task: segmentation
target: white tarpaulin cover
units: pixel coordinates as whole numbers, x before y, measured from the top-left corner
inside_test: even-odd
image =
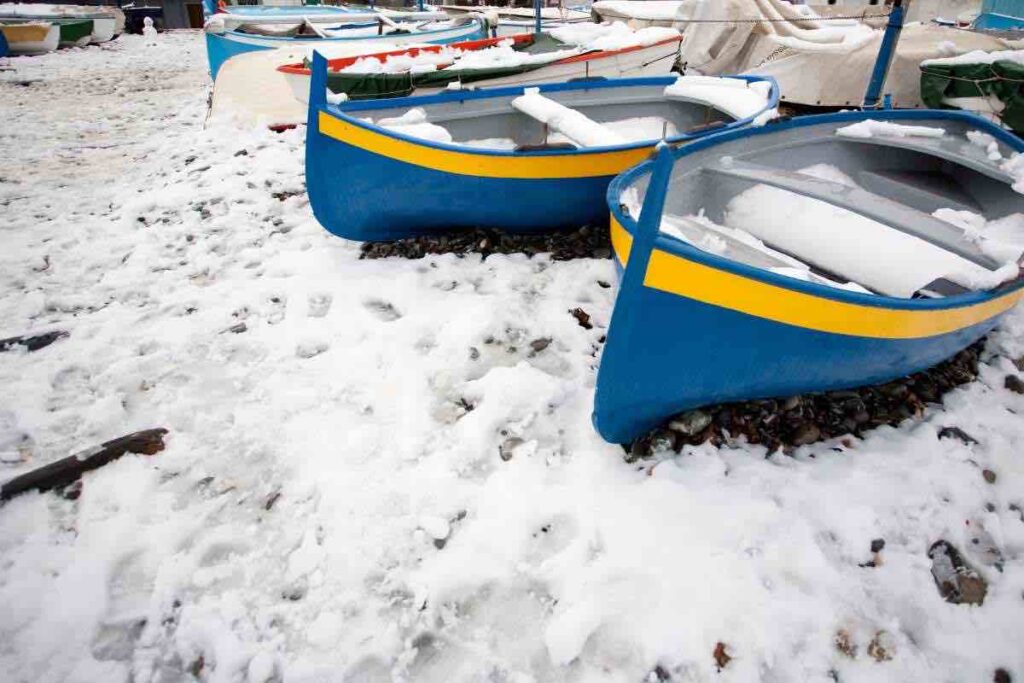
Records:
[[[820,16],[807,6],[793,6],[783,0],[681,0],[677,2],[595,2],[594,9],[605,18],[633,19],[633,23],[668,24],[667,17],[672,16],[671,24],[684,33],[680,59],[690,70],[709,75],[741,73],[773,76],[779,82],[783,101],[807,105],[834,106],[860,105],[883,37],[883,30],[854,19],[832,19]],[[974,32],[915,22],[905,25],[884,91],[892,94],[895,106],[907,108],[921,107],[919,64],[926,59],[953,56],[976,50],[1001,50],[1017,48],[1024,43]],[[873,15],[885,12],[885,7],[860,8],[860,13],[871,15],[870,24],[884,27],[884,20]]]

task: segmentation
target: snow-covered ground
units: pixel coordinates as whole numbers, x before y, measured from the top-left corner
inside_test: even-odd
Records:
[[[163,34],[154,48],[129,35],[103,47],[8,60],[0,77],[0,337],[65,328],[71,335],[40,351],[0,353],[0,481],[93,444],[148,426],[169,428],[166,450],[154,456],[127,456],[87,476],[78,501],[33,492],[0,507],[0,677],[5,681],[656,681],[986,681],[998,667],[1024,677],[1024,457],[1024,397],[1002,388],[1024,346],[1024,315],[1017,314],[990,341],[980,380],[949,395],[945,409],[858,442],[822,444],[767,458],[763,448],[691,448],[631,465],[590,426],[595,367],[615,293],[611,261],[556,262],[515,256],[359,261],[358,245],[332,237],[315,223],[303,194],[303,131],[203,129],[209,88],[200,33]],[[981,607],[945,603],[932,580],[927,550],[939,538],[953,543],[990,583]],[[942,426],[960,426],[981,444],[936,438]],[[580,306],[594,317],[595,328],[585,331],[568,312]],[[878,567],[865,567],[873,539],[885,539]],[[719,642],[731,659],[719,673],[713,654]]]

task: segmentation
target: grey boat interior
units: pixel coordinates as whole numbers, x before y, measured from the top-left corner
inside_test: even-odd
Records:
[[[769,188],[780,201],[763,207],[765,214],[801,198],[827,204],[832,211],[849,212],[936,247],[988,272],[1008,267],[1007,262],[994,257],[963,227],[933,215],[943,209],[974,214],[992,222],[1024,213],[1024,196],[1012,188],[1014,180],[1001,164],[1015,153],[1009,146],[983,135],[981,144],[971,123],[957,120],[899,119],[892,124],[944,129],[942,137],[874,134],[868,137],[854,137],[836,132],[857,122],[832,122],[780,130],[770,135],[756,135],[732,140],[682,157],[674,164],[664,209],[661,231],[696,246],[713,239],[721,255],[754,267],[784,270],[795,265],[809,267],[809,280],[833,283],[858,282],[825,249],[802,251],[800,240],[772,242],[770,229],[751,240],[745,231],[738,237],[730,225],[730,209],[738,196],[752,188]],[[949,296],[980,288],[939,277],[914,292],[915,297]],[[623,194],[623,208],[636,218],[650,175],[643,175],[630,189],[632,202]],[[825,166],[846,177],[842,180],[807,173],[808,168]],[[875,245],[863,244],[864,258],[870,258]],[[859,282],[867,292],[880,293],[869,283]],[[922,246],[918,253],[932,247]]]
[[[728,114],[704,103],[667,99],[665,95],[666,82],[658,85],[554,91],[544,91],[543,96],[584,115],[593,122],[604,125],[625,122],[625,126],[639,118],[649,118],[646,130],[617,130],[634,140],[657,140],[667,135],[703,132],[723,127],[735,120]],[[552,149],[572,149],[579,146],[559,136],[547,125],[513,107],[512,101],[520,96],[518,92],[511,95],[416,105],[425,113],[427,122],[445,128],[455,144],[464,144],[479,140],[504,139],[511,141],[507,148],[522,151]],[[408,107],[391,107],[352,111],[351,116],[376,122],[399,116],[407,111]],[[653,119],[660,119],[665,124],[652,127]]]

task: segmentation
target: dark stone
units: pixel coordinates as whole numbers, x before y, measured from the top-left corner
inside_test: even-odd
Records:
[[[975,438],[958,427],[952,426],[945,426],[938,433],[938,438],[955,438],[967,445],[972,445],[980,443]]]
[[[795,446],[807,445],[816,442],[821,439],[821,430],[818,425],[812,422],[805,422],[798,427],[794,432],[789,442]]]
[[[928,554],[932,561],[932,574],[941,596],[948,602],[955,604],[965,604],[982,605],[987,593],[987,582],[965,562],[961,554],[953,545],[944,540],[939,540],[930,547]]]
[[[985,481],[990,484],[994,484],[997,480],[997,476],[995,472],[989,469],[985,469],[982,471],[982,475]]]
[[[593,326],[590,321],[590,315],[581,308],[576,308],[569,311],[569,312],[577,321],[580,327],[588,330],[593,328]]]
[[[430,254],[452,253],[460,256],[472,253],[479,253],[485,258],[492,254],[523,253],[530,257],[543,253],[550,254],[551,260],[566,260],[580,258],[611,258],[610,236],[608,230],[584,226],[576,230],[549,231],[525,234],[514,234],[482,228],[457,230],[449,233],[433,234],[385,242],[367,242],[362,245],[360,258],[372,259],[394,257],[418,259]]]
[[[499,447],[499,455],[502,460],[507,462],[512,459],[515,451],[518,447],[524,443],[523,439],[516,437],[508,437]]]
[[[993,683],[1012,683],[1012,678],[1009,672],[1005,669],[1001,668],[997,668],[994,672],[993,679]]]
[[[538,353],[546,349],[551,343],[553,339],[547,338],[539,338],[530,342],[530,345],[533,352]]]
[[[718,671],[720,671],[726,667],[732,658],[726,651],[727,646],[722,642],[718,642],[714,648],[713,655]]]
[[[50,345],[59,339],[68,337],[69,333],[59,330],[54,330],[42,334],[29,336],[18,336],[4,339],[0,339],[0,352],[12,350],[16,346],[24,346],[30,352],[36,351]]]
[[[1019,394],[1024,394],[1024,381],[1022,381],[1018,375],[1006,375],[1004,382],[1004,387],[1013,392]]]
[[[885,545],[885,540],[880,538],[871,541],[870,549],[872,553],[877,553],[884,549]]]

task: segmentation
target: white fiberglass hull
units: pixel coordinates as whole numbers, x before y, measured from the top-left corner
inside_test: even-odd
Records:
[[[581,61],[555,63],[530,71],[474,83],[465,87],[495,87],[560,82],[583,78],[617,78],[668,75],[671,71],[677,54],[678,42],[668,44],[654,45],[633,50],[610,54],[604,57]],[[309,83],[309,74],[285,73],[285,77],[296,99],[308,105]],[[414,91],[414,96],[439,92],[443,88],[421,88]]]

